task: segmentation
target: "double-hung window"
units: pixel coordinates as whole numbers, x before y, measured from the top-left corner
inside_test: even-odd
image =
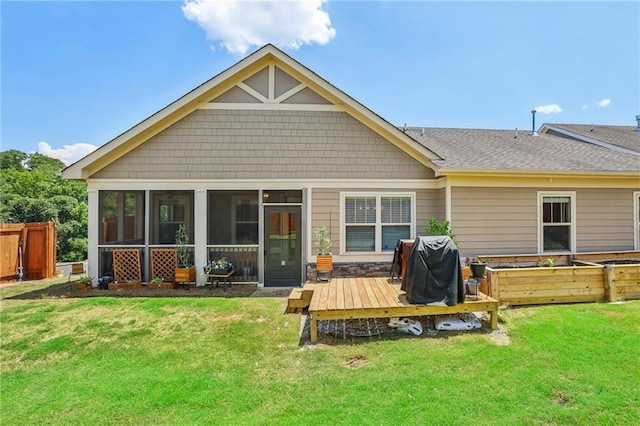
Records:
[[[413,235],[414,199],[414,194],[402,193],[381,194],[377,193],[363,193],[361,194],[342,194],[342,203],[344,239],[343,250],[347,253],[370,252],[382,252],[393,251],[399,239],[409,239]]]
[[[575,192],[539,192],[539,225],[540,229],[539,240],[539,252],[552,252],[573,251],[575,248]]]

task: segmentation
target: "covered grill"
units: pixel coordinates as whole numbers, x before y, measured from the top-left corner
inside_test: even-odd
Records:
[[[452,306],[465,301],[465,288],[459,254],[457,247],[450,237],[442,236],[427,236],[425,237],[417,237],[409,256],[406,272],[403,276],[401,289],[406,292],[407,302],[414,304],[435,304]]]

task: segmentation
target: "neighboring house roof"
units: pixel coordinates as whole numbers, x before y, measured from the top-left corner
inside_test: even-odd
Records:
[[[640,133],[635,126],[597,125],[575,124],[544,124],[539,131],[540,133],[553,134],[560,136],[578,139],[583,141],[610,147],[614,149],[619,148],[623,151],[629,150],[640,154]]]
[[[294,97],[296,93],[304,88],[310,89],[321,97],[325,103],[331,104],[350,115],[427,167],[436,169],[431,160],[439,158],[424,145],[417,143],[394,126],[369,109],[316,74],[271,44],[268,44],[191,91],[82,159],[63,170],[63,177],[73,179],[85,179],[128,153],[151,138],[214,99],[239,88],[245,97],[258,102],[258,107],[268,108],[273,106],[286,96]],[[277,99],[263,97],[247,83],[254,76],[273,64],[297,80],[300,84]]]
[[[572,139],[545,134],[532,136],[531,132],[517,131],[505,130],[435,128],[407,128],[406,133],[438,154],[443,159],[434,161],[442,175],[452,171],[479,171],[547,172],[604,173],[619,173],[626,174],[640,173],[640,157],[635,155]]]

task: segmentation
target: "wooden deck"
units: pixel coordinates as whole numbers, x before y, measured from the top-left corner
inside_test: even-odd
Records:
[[[306,292],[313,291],[308,309],[310,317],[310,335],[312,344],[317,341],[318,327],[318,321],[323,320],[370,318],[401,317],[432,315],[440,315],[487,311],[490,315],[490,325],[494,330],[497,326],[497,311],[499,302],[481,293],[476,300],[475,296],[467,297],[465,303],[451,306],[417,305],[408,303],[399,281],[392,282],[386,278],[335,278],[326,283],[306,283],[302,290]]]

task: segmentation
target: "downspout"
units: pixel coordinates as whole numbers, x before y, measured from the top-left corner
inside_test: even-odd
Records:
[[[450,225],[451,226],[452,226],[451,221],[452,223],[452,200],[451,198],[452,188],[447,178],[445,189],[445,220],[449,221]]]

